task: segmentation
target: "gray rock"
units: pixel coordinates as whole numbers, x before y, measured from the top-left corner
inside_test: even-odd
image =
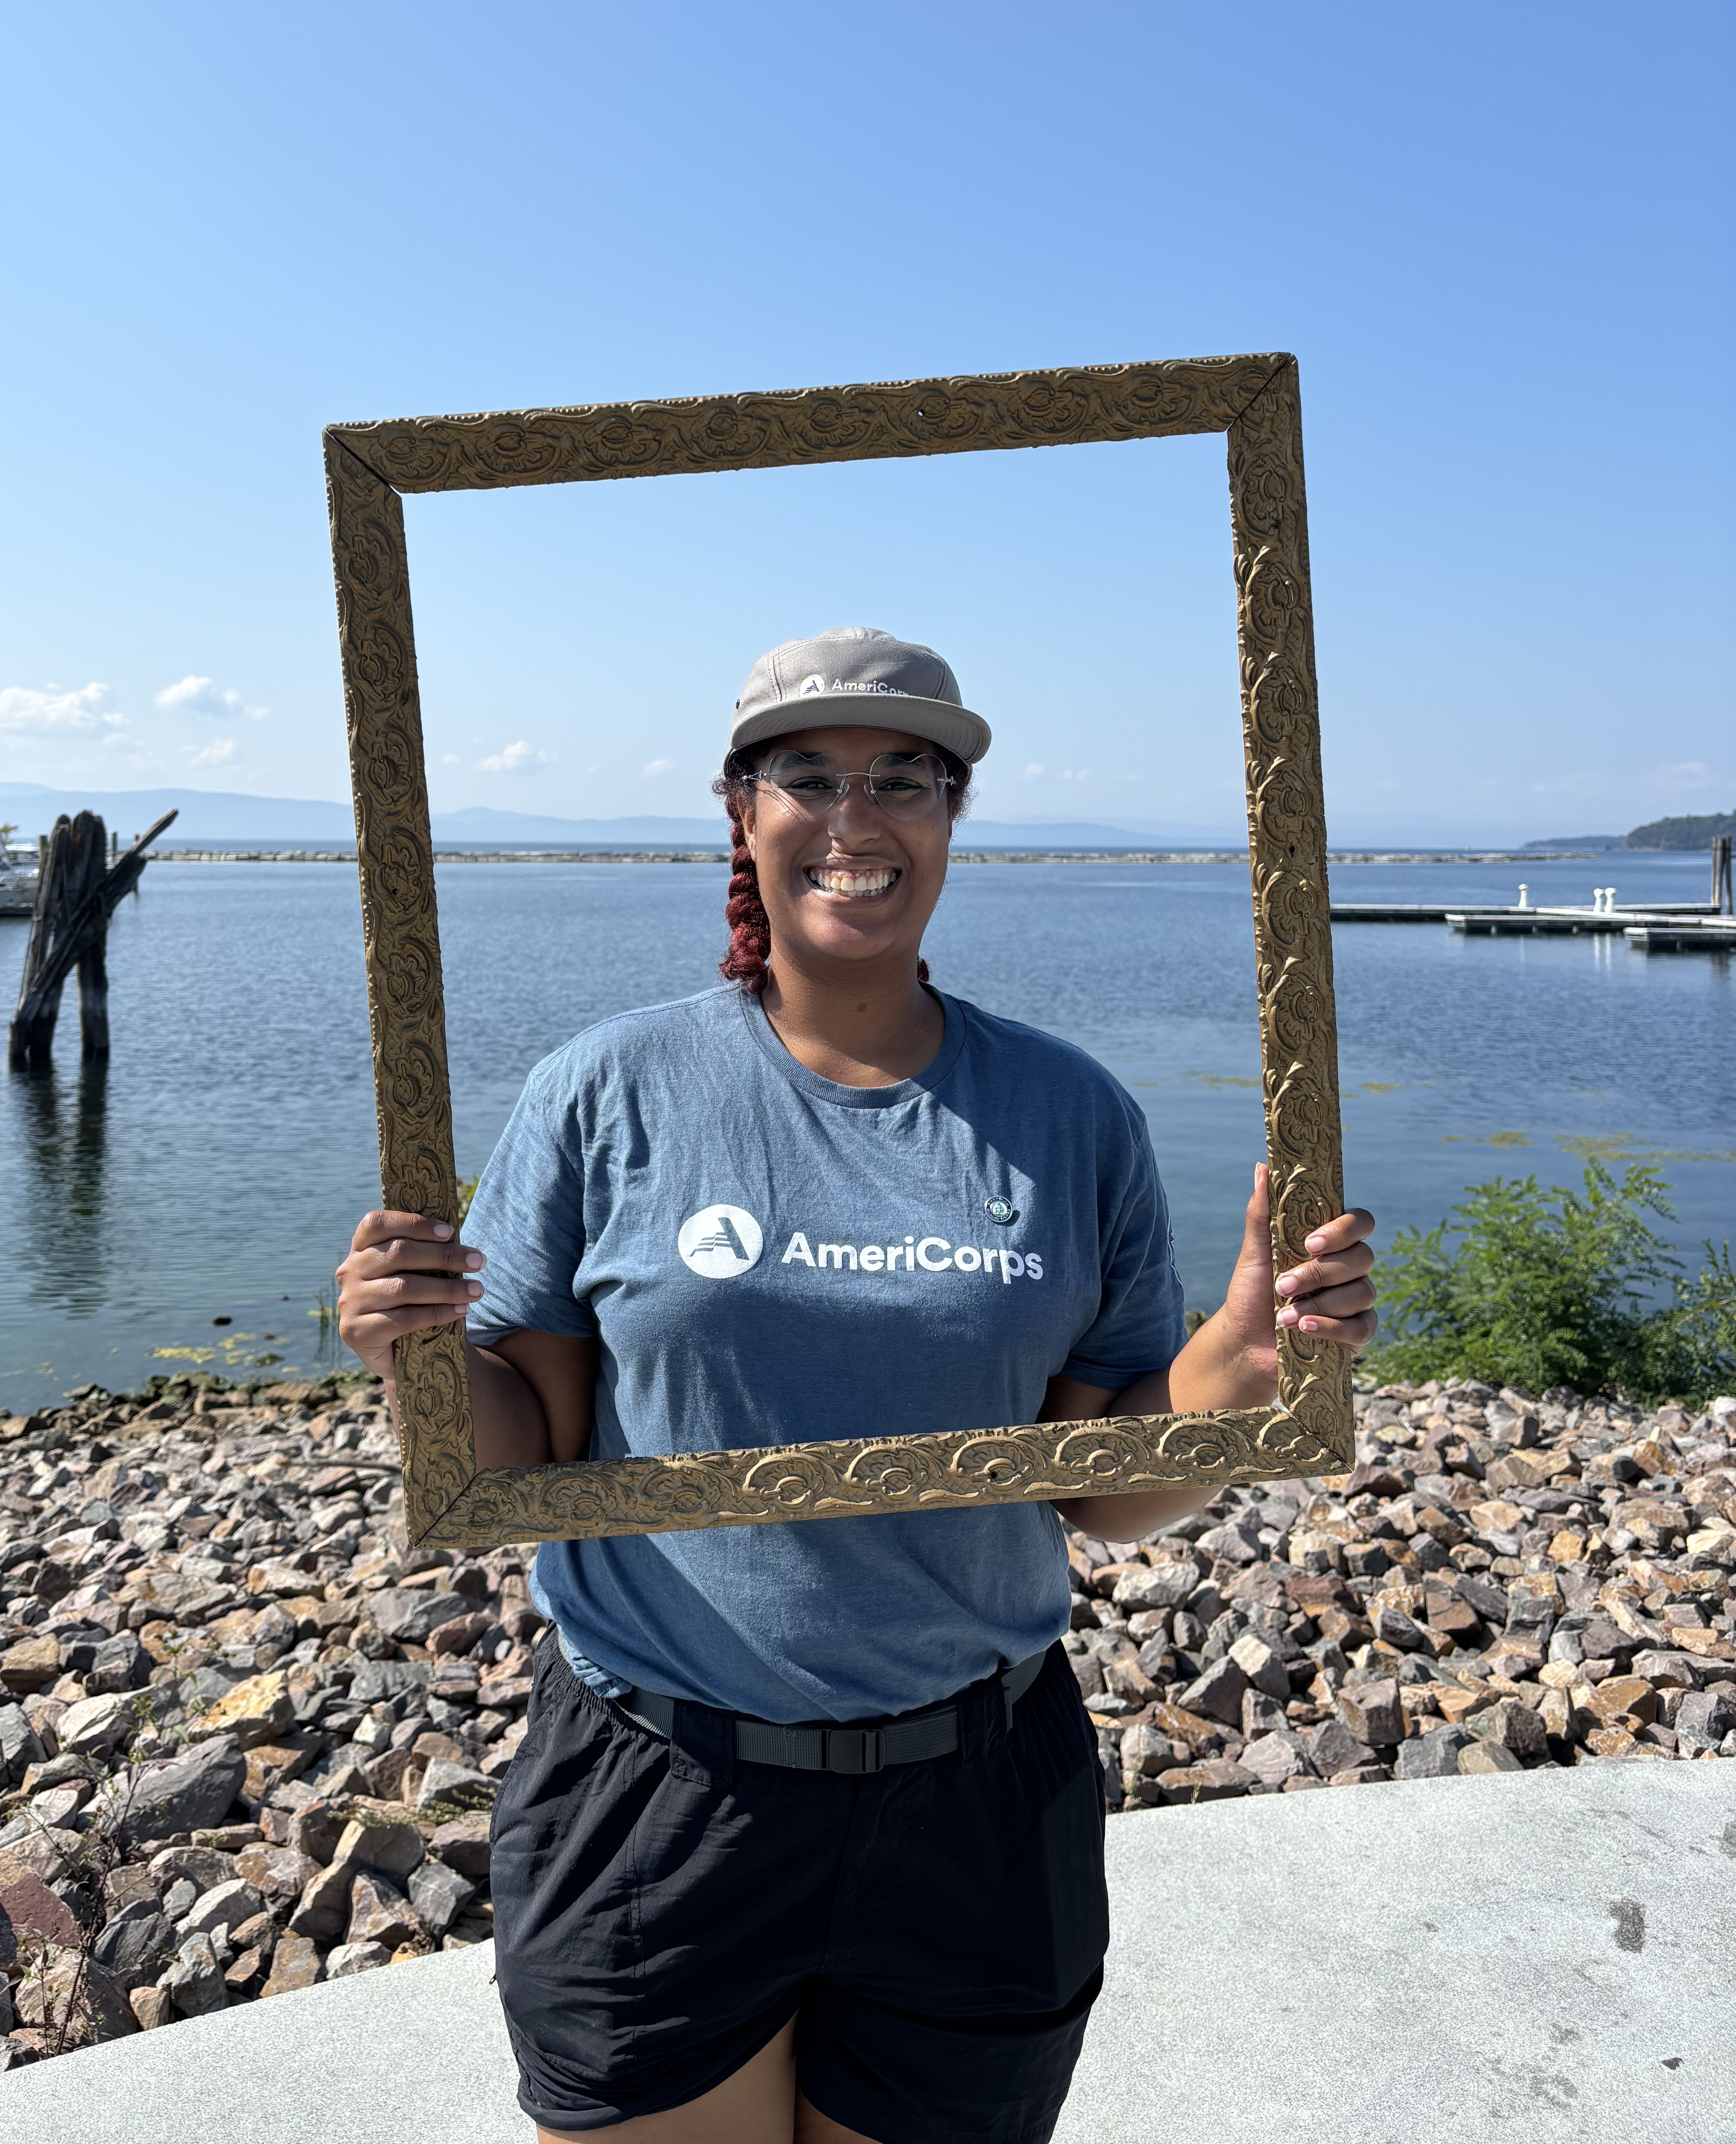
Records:
[[[425,1644],[431,1633],[443,1623],[471,1612],[473,1605],[465,1596],[454,1592],[439,1593],[422,1589],[385,1588],[369,1597],[369,1614],[376,1628],[400,1644]]]
[[[1460,1752],[1471,1746],[1471,1737],[1461,1727],[1447,1726],[1408,1739],[1397,1749],[1394,1763],[1394,1778],[1404,1780],[1458,1775]]]
[[[1304,1774],[1309,1768],[1299,1738],[1287,1732],[1275,1731],[1258,1736],[1247,1744],[1238,1762],[1267,1787],[1280,1788],[1287,1779]]]
[[[57,1736],[62,1752],[104,1756],[132,1730],[132,1708],[126,1692],[111,1692],[80,1700],[69,1705],[57,1725]]]
[[[33,1796],[28,1808],[33,1820],[45,1827],[77,1832],[85,1828],[85,1807],[92,1798],[92,1789],[87,1782],[76,1782],[44,1789]]]
[[[219,1737],[166,1760],[139,1767],[134,1774],[124,1820],[123,1835],[129,1845],[218,1825],[244,1784],[246,1762],[232,1739]]]
[[[443,1936],[477,1894],[478,1888],[444,1863],[430,1859],[424,1862],[411,1875],[408,1887],[410,1902],[434,1935]]]
[[[188,2017],[205,2014],[227,2008],[228,1993],[210,1936],[201,1932],[189,1935],[181,1945],[175,1963],[160,1976],[156,1984],[169,1995],[178,2013]]]
[[[1190,1561],[1168,1560],[1141,1571],[1127,1572],[1117,1583],[1112,1597],[1114,1605],[1128,1611],[1171,1609],[1183,1602],[1199,1584],[1199,1572]]]
[[[1089,1700],[1098,1696],[1106,1689],[1103,1661],[1090,1650],[1069,1653],[1069,1664],[1076,1680],[1082,1697]]]
[[[1178,1701],[1184,1709],[1214,1718],[1228,1725],[1239,1725],[1243,1694],[1249,1686],[1248,1680],[1238,1664],[1227,1655],[1206,1669],[1184,1691]]]
[[[369,1940],[340,1944],[332,1949],[325,1960],[325,1978],[332,1981],[391,1963],[391,1954],[380,1943]]]
[[[134,1632],[124,1630],[97,1645],[92,1665],[84,1678],[87,1695],[131,1690],[147,1682],[153,1663]]]
[[[160,1889],[183,1878],[191,1881],[201,1893],[236,1877],[240,1873],[237,1857],[210,1848],[189,1846],[163,1849],[151,1858],[148,1866],[150,1875]]]
[[[1736,1699],[1727,1694],[1731,1686],[1727,1683],[1704,1691],[1689,1691],[1683,1695],[1673,1723],[1679,1747],[1690,1754],[1719,1748],[1727,1735],[1736,1730]]]
[[[1307,1731],[1303,1739],[1312,1766],[1323,1778],[1330,1779],[1336,1774],[1376,1762],[1373,1749],[1357,1739],[1340,1720],[1331,1718]]]
[[[431,1679],[432,1669],[425,1661],[362,1660],[358,1665],[348,1694],[351,1707],[365,1707],[422,1690]]]
[[[154,1983],[177,1948],[169,1918],[151,1902],[141,1899],[125,1906],[106,1923],[92,1944],[92,1955],[126,1990]]]
[[[1433,1647],[1426,1634],[1411,1617],[1395,1607],[1386,1606],[1378,1610],[1374,1626],[1376,1637],[1403,1651],[1433,1654]]]
[[[1458,1769],[1462,1774],[1522,1771],[1525,1768],[1518,1757],[1498,1742],[1474,1739],[1459,1753]]]
[[[1356,1739],[1375,1748],[1392,1747],[1406,1740],[1406,1725],[1396,1680],[1382,1679],[1347,1685],[1338,1695],[1337,1710],[1345,1726]]]
[[[1629,1671],[1660,1689],[1674,1686],[1693,1690],[1708,1682],[1726,1677],[1729,1672],[1729,1664],[1702,1659],[1684,1650],[1654,1648],[1634,1652]]]
[[[1262,1552],[1257,1532],[1233,1521],[1212,1528],[1200,1536],[1196,1545],[1207,1554],[1243,1566],[1259,1561]]]
[[[43,1761],[43,1746],[20,1705],[14,1703],[0,1703],[0,1784],[14,1787],[21,1784],[28,1766]]]
[[[1263,1636],[1252,1630],[1235,1640],[1226,1656],[1241,1668],[1252,1689],[1281,1703],[1290,1697],[1290,1680],[1287,1668],[1279,1650]]]
[[[264,1902],[257,1890],[241,1878],[226,1880],[202,1894],[182,1918],[181,1927],[184,1935],[200,1931],[210,1934],[220,1928],[235,1928],[264,1909]]]
[[[162,1896],[162,1909],[166,1918],[176,1923],[190,1910],[200,1894],[199,1888],[189,1878],[181,1878],[171,1883]]]
[[[1505,1698],[1469,1717],[1466,1724],[1474,1737],[1507,1750],[1517,1759],[1545,1754],[1547,1744],[1546,1732],[1540,1715],[1518,1699]]]

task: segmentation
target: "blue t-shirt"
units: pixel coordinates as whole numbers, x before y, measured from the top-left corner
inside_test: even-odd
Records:
[[[1058,1372],[1115,1392],[1173,1359],[1184,1335],[1166,1206],[1140,1109],[1100,1065],[1067,1043],[936,992],[946,1020],[940,1051],[920,1075],[884,1088],[850,1088],[816,1076],[784,1049],[757,998],[732,985],[594,1025],[537,1065],[482,1179],[463,1233],[489,1260],[469,1335],[481,1342],[523,1328],[601,1341],[592,1459],[991,1427],[1034,1421]],[[534,1586],[569,1649],[611,1680],[781,1722],[888,1715],[935,1702],[1054,1641],[1069,1622],[1064,1531],[1050,1504],[1029,1503],[543,1544]]]

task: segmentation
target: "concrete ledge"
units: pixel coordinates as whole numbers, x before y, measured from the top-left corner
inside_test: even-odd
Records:
[[[1504,2136],[1532,2144],[1642,2135],[1649,2144],[1727,2144],[1736,2137],[1736,2036],[1730,2032],[1732,1966],[1736,1956],[1736,1764],[1615,1764],[1275,1797],[1118,1817],[1109,1828],[1116,1932],[1109,1972],[1056,2144],[1484,2144]],[[0,2077],[0,2133],[58,2144],[112,2134],[140,2144],[238,2137],[256,2144],[493,2144],[528,2140],[492,1980],[491,1947],[377,1972],[79,2052]]]
[[[1736,2138],[1736,2041],[1731,2011],[1736,1968],[1736,1764],[1614,1764],[1262,1798],[1118,1818],[1109,1827],[1115,1931],[1108,1978],[1055,2144],[1579,2144],[1628,2137],[1654,2144],[1731,2144]]]

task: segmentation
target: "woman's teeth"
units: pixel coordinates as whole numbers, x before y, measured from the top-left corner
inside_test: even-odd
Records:
[[[808,867],[806,873],[810,884],[827,894],[859,897],[882,894],[892,886],[899,873],[890,867],[855,871],[820,867]]]

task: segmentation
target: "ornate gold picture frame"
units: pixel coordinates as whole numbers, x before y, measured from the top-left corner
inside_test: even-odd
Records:
[[[1278,1257],[1299,1263],[1307,1233],[1342,1207],[1337,1051],[1297,370],[1292,356],[1273,354],[331,426],[325,441],[374,1054],[384,1204],[456,1222],[455,1181],[434,868],[401,494],[710,472],[1223,432],[1227,434],[1265,1113]],[[462,1330],[449,1328],[399,1340],[396,1354],[406,1524],[411,1542],[459,1549],[533,1538],[578,1538],[1279,1478],[1337,1470],[1353,1456],[1348,1354],[1282,1331],[1280,1402],[1257,1411],[1017,1426],[506,1470],[474,1467]]]

